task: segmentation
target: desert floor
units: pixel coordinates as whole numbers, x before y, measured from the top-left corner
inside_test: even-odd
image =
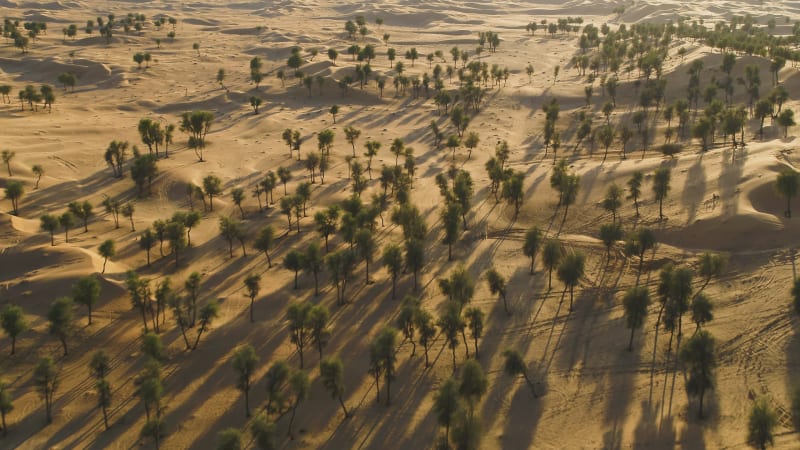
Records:
[[[0,218],[0,303],[21,304],[33,328],[18,339],[16,356],[7,356],[11,339],[0,337],[0,374],[9,383],[15,402],[2,448],[129,448],[152,444],[138,437],[146,416],[133,381],[143,362],[139,348],[141,324],[124,288],[125,272],[131,268],[155,282],[169,275],[177,286],[194,270],[204,274],[202,300],[219,299],[222,312],[195,352],[185,352],[182,337],[170,318],[162,338],[167,346],[165,397],[167,430],[162,448],[209,448],[223,428],[248,426],[229,356],[238,344],[252,343],[260,358],[250,404],[264,406],[263,377],[270,363],[281,358],[299,364],[284,320],[288,304],[299,301],[328,304],[332,312],[331,339],[325,351],[345,361],[346,403],[355,415],[347,421],[319,381],[316,351],[306,353],[312,391],[296,412],[296,440],[286,438],[288,416],[276,422],[279,448],[432,448],[441,432],[432,409],[433,392],[452,372],[449,349],[440,335],[432,348],[433,368],[424,370],[420,348],[412,358],[410,343],[400,346],[391,406],[376,404],[367,348],[373,334],[396,319],[402,295],[413,292],[411,275],[400,277],[398,301],[390,298],[391,281],[376,256],[372,284],[365,285],[361,264],[349,289],[350,304],[336,307],[335,290],[323,274],[320,295],[314,296],[312,276],[300,273],[300,290],[292,289],[293,273],[279,264],[288,250],[318,239],[310,215],[351,194],[344,157],[352,152],[342,130],[349,125],[362,130],[359,145],[372,138],[384,144],[372,167],[394,163],[388,145],[398,136],[415,149],[417,167],[412,200],[429,217],[428,254],[418,293],[429,312],[445,301],[436,282],[461,263],[479,280],[473,303],[488,314],[479,357],[491,384],[479,407],[485,448],[745,448],[748,413],[754,398],[766,395],[780,414],[776,446],[787,448],[799,446],[788,412],[800,362],[800,331],[789,301],[800,218],[783,218],[785,203],[772,188],[780,166],[800,164],[792,128],[788,138],[768,123],[766,139],[755,139],[750,125],[746,147],[732,155],[728,144],[701,154],[695,141],[673,159],[631,143],[629,158],[620,160],[616,143],[604,162],[601,150],[576,149],[572,131],[563,131],[561,152],[581,178],[580,194],[565,219],[548,181],[554,162],[542,145],[543,103],[556,96],[562,108],[558,127],[568,130],[579,110],[594,111],[599,124],[603,100],[597,86],[590,107],[584,106],[584,79],[568,63],[577,50],[577,37],[525,33],[527,22],[577,15],[596,25],[670,20],[681,15],[709,20],[748,12],[800,18],[797,2],[741,0],[698,2],[640,0],[617,18],[609,1],[527,2],[388,1],[348,4],[323,0],[233,3],[216,0],[175,2],[45,1],[0,0],[0,16],[48,22],[49,29],[23,57],[12,45],[0,44],[0,84],[13,84],[12,103],[0,105],[0,146],[17,152],[11,168],[26,187],[18,218],[10,215],[10,203],[2,199]],[[646,176],[639,218],[627,199],[620,214],[626,231],[641,224],[656,229],[659,244],[645,261],[641,282],[655,290],[659,268],[670,261],[695,267],[698,255],[705,250],[724,252],[730,260],[725,274],[705,288],[715,303],[715,320],[706,327],[717,338],[717,387],[708,397],[708,418],[699,421],[663,332],[655,343],[655,304],[630,353],[620,297],[636,281],[637,259],[626,259],[618,245],[608,260],[596,229],[612,217],[599,206],[609,184],[623,185],[634,170],[651,174],[658,166],[671,166],[673,176],[662,222]],[[372,70],[391,76],[382,33],[401,55],[413,45],[422,55],[454,46],[473,51],[479,31],[496,31],[503,40],[496,53],[484,52],[479,58],[512,70],[506,86],[491,89],[469,128],[482,138],[470,159],[459,149],[455,164],[473,174],[476,198],[451,263],[441,242],[440,197],[433,177],[451,165],[450,151],[434,149],[428,126],[432,119],[451,126],[426,96],[396,96],[391,82],[380,99],[374,81],[343,96],[334,82],[353,69],[343,22],[365,14],[378,55]],[[176,124],[182,112],[199,109],[216,113],[204,162],[198,162],[183,133],[177,133],[168,159],[161,159],[151,197],[137,199],[131,178],[113,179],[102,155],[110,140],[127,140],[140,146],[136,125],[142,116]],[[285,234],[286,219],[275,205],[261,212],[249,192],[267,171],[285,165],[295,173],[288,190],[309,178],[302,162],[290,159],[280,134],[286,127],[301,130],[304,153],[315,149],[316,133],[330,127],[336,133],[331,167],[322,186],[317,182],[301,232]],[[154,249],[154,263],[148,268],[136,239],[151,222],[188,208],[184,189],[211,173],[222,179],[225,193],[203,217],[178,268]],[[47,308],[81,276],[100,272],[103,261],[95,249],[105,239],[116,240],[118,255],[109,262],[93,326],[86,326],[84,309],[76,309],[76,332],[67,358],[47,331]],[[523,233],[533,224],[587,255],[587,271],[576,292],[574,312],[567,312],[568,295],[557,280],[547,290],[547,273],[539,261],[533,277],[521,249]],[[227,193],[237,185],[247,189],[244,224],[251,234],[269,222],[279,231],[271,270],[256,249],[231,258],[216,228],[219,216],[240,214]],[[484,165],[501,139],[509,142],[511,167],[525,172],[525,203],[516,219],[511,206],[493,201]],[[704,82],[720,70],[721,54],[696,43],[675,41],[665,67],[668,103],[685,94],[687,66],[695,59],[704,59]],[[87,20],[113,13],[119,18],[130,12],[178,18],[174,41],[149,24],[141,34],[117,32],[111,43],[81,30]],[[38,222],[43,213],[61,213],[73,199],[97,204],[88,232],[76,226],[67,245],[59,232],[53,248]],[[52,83],[65,70],[80,76],[74,92],[58,91],[52,112],[21,110],[15,92],[26,84]],[[87,365],[92,352],[101,347],[113,356],[111,428],[105,432]],[[43,404],[30,378],[37,359],[52,354],[62,371],[53,424],[46,425]],[[304,73],[326,77],[325,87],[310,94],[292,78],[283,86],[275,76],[296,44],[305,50]],[[534,400],[523,381],[503,374],[501,352],[508,347],[522,350],[544,395]],[[117,229],[99,205],[105,196],[135,203],[135,233],[124,225]],[[481,276],[492,265],[506,276],[512,316],[508,316]],[[621,74],[620,96],[612,120],[622,120],[636,107],[631,80]],[[251,325],[243,281],[253,271],[264,276]],[[788,66],[779,75],[792,96],[786,107],[797,108],[800,72]],[[257,88],[250,83],[248,61],[256,55],[264,60],[265,81]],[[377,228],[380,246],[403,239],[399,229],[389,221]],[[769,61],[742,57],[733,71],[740,77],[746,64],[760,64],[767,85]],[[145,50],[154,56],[149,68],[137,68],[131,56]],[[79,24],[78,38],[62,42],[61,26]],[[34,191],[33,163],[47,170],[39,189]],[[254,94],[264,99],[261,114],[254,114],[247,101]],[[406,70],[417,75],[429,70],[424,56]],[[227,69],[226,90],[214,80],[219,67]],[[326,56],[330,46],[341,52],[335,65]],[[333,103],[341,106],[335,125],[328,111]],[[531,83],[524,70],[528,62],[536,67]],[[684,61],[673,52],[683,45],[689,51]],[[322,51],[312,62],[306,51],[314,46]],[[552,79],[555,65],[563,66],[557,82]],[[0,187],[10,181],[0,167]],[[371,180],[367,195],[381,187]]]

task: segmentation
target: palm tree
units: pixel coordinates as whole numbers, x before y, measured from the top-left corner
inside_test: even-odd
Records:
[[[578,285],[580,279],[583,275],[585,270],[585,257],[583,253],[578,251],[571,251],[564,256],[558,267],[557,274],[558,278],[565,284],[565,292],[568,288],[570,292],[570,312],[573,311],[573,297],[574,287]]]
[[[245,287],[247,291],[247,294],[251,301],[250,304],[250,320],[252,324],[254,321],[254,301],[255,297],[259,295],[261,277],[259,274],[253,273],[248,275],[244,281]]]
[[[650,303],[649,291],[646,287],[640,286],[636,286],[629,289],[626,293],[623,299],[623,304],[625,313],[626,325],[631,331],[628,351],[632,351],[633,340],[635,330],[642,327],[645,321],[648,307]]]
[[[635,171],[631,176],[627,182],[629,193],[629,198],[633,199],[636,211],[637,218],[639,216],[638,203],[638,199],[641,194],[641,187],[643,179],[643,173],[639,171]]]
[[[538,397],[535,388],[528,375],[527,368],[521,353],[514,349],[507,349],[503,352],[504,362],[503,371],[510,376],[517,376],[522,375],[532,393],[534,398]]]
[[[236,387],[244,393],[245,399],[246,416],[250,418],[249,397],[249,392],[251,385],[251,380],[253,376],[259,360],[254,348],[250,344],[246,344],[236,349],[232,357],[232,365],[238,377]]]
[[[699,417],[703,419],[703,402],[706,391],[714,388],[715,382],[713,370],[716,366],[715,353],[715,341],[711,334],[705,330],[700,330],[688,339],[684,347],[681,349],[680,358],[686,369],[688,375],[686,383],[687,393],[691,396],[699,398]]]
[[[563,255],[563,251],[560,242],[556,239],[548,239],[545,243],[542,253],[543,262],[548,270],[548,292],[552,287],[552,272],[559,264]]]
[[[797,196],[800,191],[800,173],[789,168],[783,168],[778,175],[776,181],[776,188],[779,193],[787,199],[787,209],[784,215],[788,218],[791,218],[791,199],[796,196]]]
[[[766,450],[767,445],[774,445],[774,430],[778,423],[778,419],[777,415],[770,406],[766,398],[761,398],[756,401],[751,410],[748,422],[748,436],[747,440],[752,446],[762,450]]]
[[[663,202],[669,192],[670,188],[671,169],[668,167],[663,167],[655,170],[653,181],[653,191],[655,195],[655,199],[659,202],[659,219],[663,221]]]
[[[486,276],[490,291],[494,295],[500,295],[503,301],[504,309],[507,315],[511,314],[507,306],[506,293],[506,282],[504,278],[496,269],[492,267],[487,271]]]
[[[535,257],[541,245],[542,237],[542,233],[538,227],[534,226],[526,232],[524,239],[523,250],[524,255],[530,258],[531,261],[530,266],[530,274],[534,274],[534,269]]]
[[[343,364],[340,358],[334,356],[322,360],[320,367],[320,375],[324,387],[333,398],[338,400],[346,418],[351,417],[342,398],[344,393],[344,369]]]

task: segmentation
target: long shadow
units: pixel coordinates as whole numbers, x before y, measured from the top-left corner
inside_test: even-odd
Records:
[[[682,202],[688,210],[687,224],[693,223],[697,215],[698,208],[703,201],[707,187],[705,172],[703,165],[703,154],[695,159],[695,163],[688,169],[686,181],[682,190]]]

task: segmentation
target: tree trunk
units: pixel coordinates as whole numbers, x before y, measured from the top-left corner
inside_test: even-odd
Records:
[[[632,348],[634,336],[635,327],[631,327],[631,331],[628,349],[629,352],[632,351]]]
[[[16,337],[15,335],[10,337],[12,337],[12,344],[11,355],[14,355],[15,353],[15,349]]]
[[[350,415],[345,405],[341,396],[340,394],[338,397],[338,399],[340,404],[342,408],[345,415],[345,418],[349,418],[350,416]]]
[[[101,407],[102,411],[105,429],[108,430],[109,428],[107,413],[107,408],[104,406]],[[5,429],[5,424],[4,427]]]
[[[250,308],[250,322],[253,323],[254,321],[254,297],[251,297]]]
[[[508,308],[507,303],[506,294],[502,292],[502,296],[504,309],[507,315],[511,315],[511,314]]]
[[[249,386],[244,389],[245,404],[246,412],[246,417],[250,417],[251,416],[249,404]]]
[[[61,336],[60,338],[63,348],[63,355],[66,356],[68,355],[68,351],[66,339],[64,336]]]
[[[392,278],[392,297],[390,297],[394,300],[395,299],[396,283],[396,275],[393,275]]]
[[[91,325],[92,325],[92,306],[90,302],[87,306],[88,306],[88,324]]]

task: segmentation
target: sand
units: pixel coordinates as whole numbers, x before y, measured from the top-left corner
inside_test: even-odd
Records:
[[[244,201],[245,226],[251,235],[267,223],[279,231],[271,270],[255,249],[231,258],[216,228],[219,216],[240,216],[228,193],[235,187],[250,188],[268,170],[287,165],[295,173],[289,191],[309,177],[301,162],[290,160],[280,134],[286,127],[300,130],[304,154],[315,149],[316,133],[330,127],[337,134],[325,185],[315,184],[308,216],[351,194],[344,157],[352,152],[342,129],[349,125],[363,130],[357,146],[372,138],[384,144],[372,167],[393,163],[389,143],[398,136],[415,149],[417,169],[412,199],[429,220],[428,257],[420,278],[422,304],[433,313],[445,300],[435,282],[461,263],[480,281],[473,303],[487,314],[486,334],[480,343],[480,361],[491,383],[479,407],[485,448],[744,448],[748,413],[753,400],[763,394],[780,413],[776,445],[787,449],[799,445],[788,413],[789,393],[797,378],[800,336],[789,298],[800,219],[783,218],[784,202],[771,187],[781,166],[798,167],[794,128],[785,139],[779,127],[768,124],[765,140],[755,139],[751,121],[745,149],[732,156],[729,144],[701,154],[695,140],[673,159],[629,143],[629,158],[621,162],[616,142],[604,163],[599,148],[591,155],[586,144],[573,153],[573,117],[584,108],[583,79],[568,63],[578,46],[575,35],[547,38],[541,30],[531,37],[523,28],[529,21],[577,15],[596,25],[670,20],[682,15],[709,21],[760,10],[796,19],[800,8],[793,2],[741,0],[707,2],[639,1],[618,18],[612,2],[399,2],[341,4],[324,0],[269,2],[6,2],[0,3],[0,16],[48,21],[49,30],[23,57],[10,45],[0,46],[0,83],[14,86],[11,103],[0,105],[3,148],[16,151],[11,179],[0,169],[0,188],[13,179],[27,186],[18,217],[9,216],[10,201],[0,202],[0,304],[21,304],[32,327],[17,340],[17,355],[7,356],[11,339],[0,337],[0,372],[15,399],[2,448],[127,448],[153,445],[138,436],[146,416],[133,382],[144,361],[139,349],[141,323],[124,290],[125,272],[132,268],[155,283],[168,275],[179,286],[193,270],[204,274],[201,302],[218,299],[222,312],[195,352],[187,352],[171,317],[162,336],[168,354],[164,367],[167,429],[162,448],[210,448],[219,431],[231,426],[245,430],[248,422],[229,357],[238,344],[253,344],[261,360],[250,396],[253,407],[265,405],[264,375],[270,363],[285,357],[295,368],[300,363],[288,335],[285,313],[290,302],[304,301],[329,305],[332,315],[331,338],[325,353],[345,360],[346,403],[355,415],[347,421],[320,383],[316,351],[307,351],[310,397],[297,408],[295,441],[287,438],[288,416],[278,419],[276,431],[279,448],[432,448],[441,432],[432,409],[433,392],[452,372],[449,350],[439,335],[432,348],[433,367],[425,371],[420,348],[413,358],[408,342],[400,346],[392,406],[376,405],[373,378],[367,373],[369,341],[380,328],[394,322],[401,302],[390,298],[391,279],[375,258],[373,284],[365,285],[361,263],[349,290],[350,304],[337,307],[335,290],[323,273],[320,296],[313,296],[313,277],[301,273],[299,290],[292,290],[293,273],[280,267],[284,254],[317,239],[310,217],[302,220],[302,232],[284,235],[286,219],[275,206],[260,212],[254,197]],[[636,280],[637,260],[626,260],[618,245],[608,261],[596,230],[612,218],[599,205],[610,183],[623,184],[634,170],[649,173],[661,166],[672,167],[672,189],[664,205],[667,220],[660,221],[647,176],[638,219],[627,199],[619,215],[626,230],[641,224],[655,229],[660,243],[645,261],[642,282],[655,291],[659,268],[670,261],[695,267],[698,254],[708,249],[729,255],[728,271],[705,289],[715,303],[715,319],[707,327],[718,342],[717,388],[708,396],[708,418],[700,422],[684,388],[683,371],[674,371],[663,332],[653,361],[656,304],[629,353],[621,296]],[[469,160],[460,149],[455,164],[472,173],[476,192],[468,230],[458,242],[451,263],[441,242],[440,199],[433,177],[450,165],[450,151],[434,149],[427,125],[432,119],[450,127],[430,99],[396,96],[390,81],[380,99],[374,81],[343,96],[334,81],[353,71],[343,22],[364,13],[371,31],[365,41],[377,46],[376,74],[391,74],[380,37],[386,32],[400,55],[413,45],[421,55],[455,46],[473,51],[478,31],[497,31],[503,40],[496,53],[483,52],[481,59],[511,69],[506,86],[492,90],[468,129],[480,133],[481,141]],[[160,159],[151,197],[137,198],[130,176],[114,179],[102,156],[110,140],[140,141],[135,127],[142,116],[176,124],[181,112],[205,108],[216,113],[204,162],[198,162],[183,133],[177,133],[168,159]],[[211,174],[221,178],[225,193],[192,232],[192,243],[177,269],[155,249],[151,268],[126,222],[118,230],[99,205],[105,196],[136,203],[136,230],[188,208],[183,186]],[[547,274],[539,262],[533,277],[520,247],[524,231],[533,224],[587,255],[587,271],[576,292],[575,311],[569,314],[560,282],[547,291]],[[100,272],[103,262],[95,249],[105,239],[115,240],[118,251],[102,276],[104,289],[91,326],[86,326],[85,309],[76,309],[76,328],[68,357],[61,357],[60,343],[47,333],[47,308],[81,276]],[[549,182],[553,153],[543,154],[541,105],[555,95],[559,100],[564,141],[561,151],[582,179],[580,192],[565,221]],[[120,18],[129,12],[178,18],[174,42],[148,22],[143,33],[117,31],[110,45],[96,34],[62,42],[60,27],[110,13]],[[515,219],[511,205],[495,204],[483,166],[499,140],[509,141],[511,167],[526,173],[524,206]],[[720,55],[696,43],[675,42],[665,68],[669,103],[685,93],[687,66],[695,59],[704,60],[703,84],[719,71]],[[67,244],[59,232],[53,248],[37,220],[43,213],[61,213],[73,199],[97,204],[88,232],[76,226]],[[74,93],[58,90],[52,113],[21,111],[15,93],[26,84],[52,83],[66,70],[79,77]],[[104,431],[87,365],[92,352],[101,347],[112,356],[110,430]],[[30,376],[37,359],[52,354],[62,371],[51,425]],[[321,93],[275,77],[295,44],[304,48],[305,73],[327,78]],[[508,347],[522,351],[544,395],[534,400],[523,381],[503,375],[501,352]],[[480,276],[492,265],[507,278],[511,317]],[[255,305],[255,323],[250,324],[243,280],[250,273],[262,274],[262,288]],[[614,122],[626,118],[637,104],[630,83],[623,74]],[[249,59],[261,57],[266,77],[258,89],[249,82]],[[784,107],[796,108],[797,70],[787,67],[780,75],[793,97]],[[376,232],[381,246],[403,239],[400,230],[388,222]],[[769,83],[767,61],[741,57],[734,71],[740,77],[745,64],[760,64],[765,87]],[[147,51],[154,56],[149,68],[137,68],[131,55]],[[405,63],[408,74],[429,71],[425,58]],[[398,281],[398,297],[412,292],[413,280],[407,274]],[[600,124],[602,99],[596,82],[591,108]],[[47,172],[36,191],[31,165],[40,163]],[[265,101],[256,116],[247,101],[255,94]],[[214,80],[219,67],[226,70],[225,90]],[[334,65],[326,57],[329,46],[341,52]],[[328,110],[333,103],[341,106],[335,125]],[[536,67],[532,83],[524,72],[528,62]],[[564,66],[556,84],[552,78],[554,65]],[[683,61],[675,53],[682,45],[689,50]],[[312,46],[321,50],[312,62],[307,52]],[[372,180],[366,195],[381,188]],[[459,367],[466,355],[458,348]],[[331,244],[346,247],[337,236]]]

